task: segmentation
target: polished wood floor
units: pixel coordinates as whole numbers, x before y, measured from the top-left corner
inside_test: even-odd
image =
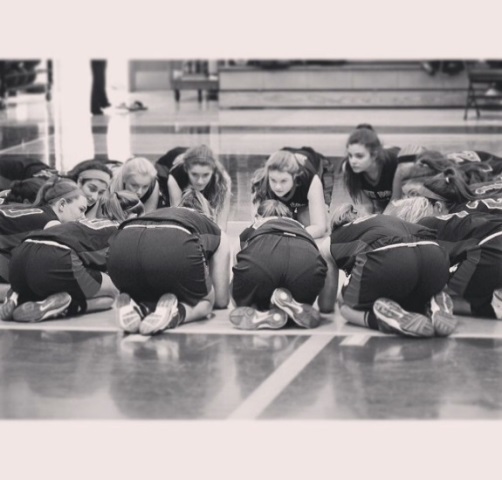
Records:
[[[0,419],[34,419],[279,420],[481,420],[502,418],[502,326],[500,322],[461,317],[458,331],[449,339],[413,340],[400,338],[347,325],[338,313],[324,316],[321,326],[312,332],[290,327],[280,331],[241,332],[232,328],[226,311],[217,311],[213,317],[152,338],[121,334],[115,323],[113,311],[35,325],[0,324]],[[501,155],[502,112],[485,111],[480,119],[462,120],[462,110],[219,110],[216,102],[199,103],[188,93],[177,107],[170,92],[145,92],[132,96],[148,106],[148,111],[88,118],[81,138],[91,138],[95,153],[123,160],[133,153],[155,159],[174,146],[206,143],[219,154],[233,177],[233,198],[229,230],[235,246],[238,234],[250,221],[249,178],[251,171],[271,152],[284,146],[310,145],[329,156],[342,156],[347,135],[357,123],[372,123],[386,144],[419,144],[445,151],[480,149]],[[58,157],[57,127],[52,106],[36,95],[12,99],[7,109],[0,112],[0,154],[37,155],[49,162]]]

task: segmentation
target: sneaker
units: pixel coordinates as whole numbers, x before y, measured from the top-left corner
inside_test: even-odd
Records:
[[[13,318],[13,310],[17,307],[18,301],[18,294],[11,289],[9,290],[4,301],[0,306],[0,320],[5,321],[11,321]]]
[[[72,300],[72,298],[67,292],[59,292],[61,293],[54,294],[42,301],[34,302],[26,302],[17,307],[13,312],[13,320],[20,322],[40,322],[47,319],[59,316],[64,315]]]
[[[122,293],[117,297],[116,304],[116,316],[117,322],[121,329],[129,333],[135,333],[139,332],[139,327],[144,315],[143,314],[139,305],[126,293]]]
[[[494,290],[491,303],[493,309],[495,313],[496,318],[500,320],[502,320],[502,288]]]
[[[431,319],[423,315],[416,313],[406,311],[397,303],[389,299],[381,298],[374,302],[373,311],[382,330],[387,333],[400,333],[406,336],[419,337],[433,337],[435,332]]]
[[[459,321],[453,316],[453,302],[451,298],[447,293],[442,291],[431,298],[429,307],[427,312],[431,318],[436,336],[442,337],[449,336],[455,329]]]
[[[280,309],[274,308],[267,311],[259,311],[251,307],[238,307],[230,313],[230,321],[236,328],[246,330],[255,330],[264,328],[277,329],[281,328],[286,325],[288,318],[286,313]]]
[[[283,288],[276,288],[271,297],[271,302],[286,313],[297,325],[306,328],[315,328],[319,325],[321,320],[319,312],[315,308],[310,305],[296,302],[289,291]]]
[[[181,323],[181,318],[178,312],[178,300],[174,294],[169,293],[161,296],[154,311],[144,318],[139,327],[139,332],[143,335],[152,335],[160,332],[166,329],[174,328]]]

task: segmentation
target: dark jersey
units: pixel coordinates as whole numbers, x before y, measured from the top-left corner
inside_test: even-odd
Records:
[[[117,230],[119,223],[106,219],[84,219],[78,221],[62,224],[29,234],[27,239],[56,242],[69,247],[78,255],[82,262],[87,267],[103,271],[106,271],[106,257],[108,250],[108,243],[110,238]]]
[[[191,209],[182,207],[169,207],[159,209],[138,218],[127,220],[120,225],[119,230],[132,225],[143,225],[168,224],[177,225],[186,229],[199,237],[207,259],[210,259],[219,246],[221,239],[221,230],[216,223],[205,216]]]
[[[9,254],[12,249],[21,243],[28,233],[38,230],[43,229],[47,223],[54,220],[58,220],[58,217],[50,206],[43,206],[37,207],[19,204],[20,205],[12,205],[0,206],[0,253]]]
[[[376,214],[361,218],[337,228],[331,234],[330,252],[338,267],[348,273],[352,270],[357,255],[371,251],[384,246],[402,243],[412,243],[425,240],[435,240],[435,231],[420,225],[406,222],[396,217]]]
[[[157,204],[157,208],[162,208],[169,205],[169,199],[166,195],[166,189],[161,188],[159,183],[159,196]],[[146,203],[153,193],[157,184],[157,180],[155,180],[150,186],[143,196],[140,199],[142,203]]]
[[[179,187],[182,192],[190,186],[190,182],[188,174],[185,169],[182,163],[175,166],[170,170],[170,174],[176,181]],[[201,192],[206,199],[212,204],[210,198],[210,192],[215,190],[215,185],[216,179],[215,175],[212,175],[210,181],[206,186]]]
[[[458,213],[464,211],[470,213],[502,214],[502,196],[497,198],[488,198],[470,201],[457,205],[450,210],[451,213]]]
[[[53,168],[37,159],[28,157],[23,157],[16,155],[12,155],[10,156],[4,156],[0,157],[0,176],[7,178],[10,180],[23,180],[34,176],[43,170],[54,171]]]
[[[397,154],[398,150],[392,149],[387,149],[385,152],[386,157],[382,164],[380,175],[376,182],[371,182],[365,173],[361,174],[361,187],[364,194],[371,200],[375,207],[375,211],[379,212],[383,211],[391,199],[393,182],[398,163]]]
[[[282,235],[303,238],[313,244],[317,249],[317,245],[312,237],[299,222],[288,218],[275,218],[267,221],[257,228],[250,227],[246,229],[241,233],[240,238],[241,248],[252,241],[256,237],[267,234],[272,235]]]
[[[466,252],[478,247],[479,242],[490,236],[498,232],[502,232],[502,218],[497,216],[480,213],[475,213],[460,212],[436,217],[426,217],[420,220],[419,224],[423,225],[435,231],[436,237],[439,244],[448,252],[451,264],[456,264],[465,258]]]

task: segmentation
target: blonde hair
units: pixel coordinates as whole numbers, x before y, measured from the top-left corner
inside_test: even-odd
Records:
[[[330,222],[330,226],[331,230],[339,227],[351,222],[357,218],[357,212],[353,204],[347,203],[342,204],[333,211]]]
[[[414,223],[425,217],[434,215],[434,210],[430,201],[426,198],[422,196],[415,196],[413,197],[391,201],[386,208],[385,214],[397,217],[407,222]]]
[[[271,199],[268,199],[263,201],[258,205],[256,214],[262,217],[270,217],[274,216],[292,218],[293,216],[292,212],[286,205],[279,201]]]
[[[193,209],[209,218],[214,221],[216,221],[216,217],[215,210],[211,206],[209,202],[205,197],[200,191],[196,190],[192,187],[188,187],[184,190],[179,206]]]
[[[157,171],[151,161],[143,157],[132,157],[125,162],[114,174],[110,184],[110,191],[113,192],[124,190],[125,181],[130,177],[136,174],[150,176],[152,184],[157,175]]]
[[[143,204],[134,193],[124,190],[116,192],[112,193],[109,192],[102,197],[101,210],[102,216],[114,221],[122,222],[126,220],[130,214],[135,214],[140,217],[145,211]]]

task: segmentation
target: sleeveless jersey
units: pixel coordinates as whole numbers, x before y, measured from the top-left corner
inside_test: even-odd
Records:
[[[387,158],[383,163],[379,178],[375,183],[371,182],[363,172],[361,175],[361,187],[363,192],[374,204],[376,208],[376,211],[383,211],[391,199],[393,181],[398,163],[397,154],[397,150],[386,149],[385,152]]]
[[[299,222],[288,218],[274,218],[265,222],[256,229],[252,227],[244,230],[240,236],[241,248],[250,243],[255,238],[265,234],[274,235],[288,236],[293,237],[302,238],[308,241],[317,249],[318,249],[317,245],[312,237]]]
[[[478,248],[479,242],[497,232],[502,232],[502,218],[492,215],[481,213],[475,213],[460,212],[436,217],[426,217],[420,220],[419,223],[436,231],[437,242],[448,252],[452,264],[457,263],[463,259],[467,251]]]
[[[78,221],[62,224],[29,234],[27,239],[56,242],[69,247],[79,256],[85,266],[99,270],[106,271],[106,257],[108,250],[108,243],[110,238],[117,230],[119,223],[106,219],[84,219]]]
[[[177,225],[187,230],[191,233],[199,236],[206,258],[210,259],[219,246],[221,239],[221,230],[216,223],[200,213],[188,208],[180,207],[166,207],[147,214],[141,217],[127,220],[120,225],[119,229],[121,230],[129,226],[136,225],[142,225],[146,226],[160,224]]]
[[[21,243],[28,233],[38,230],[43,229],[47,223],[54,220],[58,220],[58,217],[50,206],[40,206],[35,207],[30,205],[17,204],[11,205],[0,206],[0,253],[9,254],[12,249]]]
[[[425,240],[435,240],[434,231],[421,225],[406,222],[396,217],[376,214],[357,219],[350,223],[334,229],[330,236],[331,240],[330,252],[338,267],[348,273],[352,270],[357,255],[371,251],[384,246],[402,243],[413,243]]]

